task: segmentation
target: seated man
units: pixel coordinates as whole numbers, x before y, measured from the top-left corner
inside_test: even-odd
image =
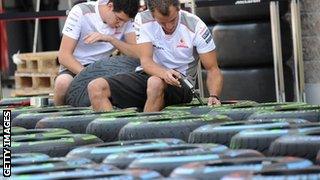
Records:
[[[97,2],[91,2],[78,4],[73,7],[68,16],[62,32],[63,34],[58,57],[61,65],[59,74],[55,81],[54,96],[54,101],[55,105],[63,105],[65,102],[65,95],[67,90],[75,75],[79,73],[84,67],[96,61],[105,59],[110,56],[114,49],[117,48],[123,53],[129,56],[136,57],[135,52],[129,44],[136,44],[136,39],[134,31],[133,24],[130,19],[134,17],[138,11],[139,7],[139,0],[100,0]],[[119,41],[124,38],[125,42]]]
[[[182,76],[187,77],[194,85],[196,77],[197,58],[193,57],[194,51],[196,50],[204,67],[207,71],[207,84],[210,95],[207,105],[220,104],[219,97],[222,87],[223,78],[217,64],[215,49],[215,45],[211,34],[204,22],[196,16],[185,11],[180,10],[179,0],[147,0],[148,10],[137,14],[135,21],[135,27],[139,52],[139,56],[142,67],[138,67],[135,73],[118,75],[108,78],[99,78],[90,82],[88,86],[89,95],[93,109],[96,111],[102,111],[111,110],[113,105],[121,108],[132,107],[144,107],[145,112],[159,111],[168,105],[182,103],[187,103],[191,101],[193,96],[189,88],[179,81]]]

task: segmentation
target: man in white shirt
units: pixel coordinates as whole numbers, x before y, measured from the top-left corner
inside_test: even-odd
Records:
[[[143,107],[145,112],[159,111],[167,105],[190,102],[193,96],[191,90],[183,83],[179,81],[182,77],[187,78],[194,86],[197,73],[196,68],[198,63],[197,59],[193,55],[198,54],[202,64],[207,71],[207,85],[210,95],[208,101],[208,105],[220,104],[219,96],[222,88],[223,78],[217,64],[215,49],[215,45],[211,34],[204,22],[196,16],[185,11],[180,10],[179,0],[147,0],[148,10],[137,14],[135,21],[135,27],[139,52],[139,56],[142,66],[137,68],[135,73],[126,74],[109,77],[101,78],[91,81],[88,86],[89,95],[93,109],[96,111],[102,111],[111,110],[113,105],[123,108],[132,106]]]
[[[96,2],[88,2],[75,5],[71,10],[66,21],[62,32],[63,34],[58,56],[60,65],[61,63],[59,74],[55,81],[54,96],[54,101],[55,105],[61,105],[65,104],[65,95],[74,76],[78,74],[84,67],[99,60],[107,59],[116,48],[126,55],[133,57],[137,57],[134,48],[131,44],[136,44],[136,37],[134,32],[133,23],[130,19],[134,18],[139,8],[139,0],[99,0]]]

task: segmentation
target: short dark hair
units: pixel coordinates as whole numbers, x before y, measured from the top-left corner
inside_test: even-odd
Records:
[[[154,12],[156,8],[162,15],[167,16],[169,15],[169,7],[172,5],[177,8],[179,9],[180,8],[180,4],[179,0],[146,0],[146,5],[147,3],[148,9],[152,12]]]
[[[139,0],[112,0],[108,1],[113,3],[113,11],[116,12],[122,12],[122,11],[126,14],[131,18],[134,18],[136,15],[139,9],[140,5]]]

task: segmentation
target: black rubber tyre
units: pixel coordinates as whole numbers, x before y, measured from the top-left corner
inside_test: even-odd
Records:
[[[265,3],[258,2],[260,3],[256,3],[237,5],[231,5],[211,6],[210,9],[210,13],[212,20],[216,21],[217,22],[227,22],[246,21],[255,20],[270,19],[270,7],[269,3],[263,2]],[[288,10],[288,3],[283,1],[280,1],[279,7],[280,12],[280,16],[284,15]]]
[[[14,168],[12,169],[12,173],[15,174],[26,174],[35,173],[33,174],[40,173],[46,173],[50,172],[59,171],[63,169],[70,168],[75,169],[81,167],[81,166],[91,164],[92,162],[91,160],[83,158],[72,159],[62,158],[49,158],[51,159],[46,159],[41,161],[31,162],[24,164],[13,164]]]
[[[189,143],[211,143],[222,144],[228,146],[232,137],[241,131],[245,130],[254,129],[276,128],[290,127],[290,122],[280,121],[275,120],[270,122],[271,121],[263,122],[265,121],[260,121],[230,122],[219,124],[212,124],[203,126],[198,128],[191,133],[189,137]]]
[[[19,115],[23,113],[25,113],[30,111],[34,108],[28,107],[21,107],[17,108],[0,108],[0,111],[2,112],[4,110],[11,110],[11,120],[12,120]],[[4,119],[3,113],[1,113],[0,112],[0,118],[3,119]],[[2,121],[4,120],[0,121],[0,125],[4,126],[3,125],[4,121]]]
[[[304,106],[304,104],[296,103],[261,103],[251,107],[236,107],[238,106],[227,108],[216,108],[209,112],[208,114],[212,114],[212,115],[216,114],[225,115],[236,121],[246,120],[249,119],[250,116],[255,113],[262,112],[270,111],[271,112],[275,110],[295,108],[303,108]]]
[[[316,109],[314,110],[306,110],[288,111],[284,111],[266,112],[258,112],[253,114],[248,118],[251,119],[266,119],[285,118],[296,118],[303,119],[307,120],[311,122],[320,122],[320,109]]]
[[[23,134],[23,132],[27,131],[27,129],[20,127],[12,127],[11,130],[11,135],[18,135]],[[2,138],[3,136],[3,129],[1,129],[0,134]]]
[[[269,147],[273,141],[282,136],[293,134],[302,134],[313,130],[315,128],[310,128],[306,127],[308,128],[293,129],[283,128],[266,129],[266,130],[261,129],[253,130],[245,130],[240,132],[231,138],[230,144],[230,148],[235,149],[253,149],[261,152],[266,155],[270,154],[269,153]],[[315,127],[318,128],[320,127]]]
[[[270,168],[270,167],[274,168],[285,169],[301,169],[310,167],[313,165],[310,161],[303,159],[289,157],[291,158],[279,157],[280,158],[272,157],[267,157],[265,158],[262,157],[258,158],[246,158],[224,159],[206,162],[193,163],[176,168],[172,173],[170,177],[189,178],[194,178],[200,180],[208,180],[206,179],[218,180],[222,179],[222,177],[233,172],[238,171],[253,171],[255,172]]]
[[[129,168],[140,168],[144,169],[145,168],[154,170],[160,173],[164,176],[169,176],[172,171],[176,168],[185,164],[191,163],[194,162],[201,162],[205,161],[206,162],[210,160],[215,160],[227,158],[229,159],[231,158],[233,159],[239,157],[237,156],[249,158],[250,157],[259,157],[264,156],[259,153],[254,153],[250,152],[246,153],[245,151],[238,152],[233,150],[228,150],[217,154],[210,153],[206,154],[202,154],[194,155],[185,154],[179,155],[181,154],[167,156],[153,157],[149,157],[137,159],[132,162],[129,166]]]
[[[107,142],[117,141],[119,138],[118,134],[119,134],[120,129],[130,122],[134,122],[147,121],[157,119],[169,118],[174,117],[181,117],[187,114],[189,114],[185,112],[157,112],[153,113],[138,113],[119,116],[112,118],[104,118],[104,117],[96,119],[87,125],[86,133],[95,135],[104,141]]]
[[[86,134],[69,134],[67,135],[57,135],[48,137],[40,138],[27,138],[22,140],[16,141],[11,143],[11,148],[10,146],[11,153],[43,153],[48,155],[52,157],[59,157],[64,156],[71,150],[79,146],[91,144],[100,143],[103,141],[101,140],[95,136]],[[1,144],[1,149],[3,149],[3,147]]]
[[[66,94],[66,103],[73,106],[77,106],[81,107],[90,106],[91,104],[88,96],[87,87],[90,81],[99,77],[106,76],[110,76],[121,73],[133,72],[139,64],[138,60],[124,56],[115,56],[108,59],[96,62],[88,66],[75,77],[70,86]]]
[[[320,148],[320,129],[317,129],[319,130],[308,132],[306,132],[305,135],[292,135],[281,137],[275,140],[270,146],[269,153],[270,155],[279,156],[294,156],[308,159],[314,161],[312,162],[316,162],[316,160],[317,154]]]
[[[85,146],[74,149],[67,154],[68,159],[69,158],[76,157],[84,157],[90,159],[95,162],[100,163],[102,162],[104,158],[111,154],[131,151],[148,149],[164,147],[177,144],[184,144],[184,141],[176,139],[145,139],[145,140],[123,141],[119,141],[115,142],[98,144]]]
[[[253,105],[248,104],[248,107],[242,106],[236,106],[236,104],[233,106],[222,106],[222,108],[215,108],[208,113],[209,114],[216,114],[225,115],[229,117],[234,120],[246,120],[254,113],[256,113],[261,111],[266,112],[264,111],[282,110],[292,108],[302,108],[307,104],[301,103],[278,103],[272,102],[274,103],[261,103],[251,104]]]
[[[279,112],[290,111],[308,110],[320,110],[320,106],[318,105],[311,105],[303,103],[291,103],[293,104],[288,104],[280,105],[275,107],[275,111]]]
[[[177,156],[195,155],[208,154],[215,154],[215,158],[217,158],[217,154],[221,153],[226,150],[227,150],[227,147],[222,145],[210,144],[195,144],[191,145],[185,144],[181,144],[183,145],[172,145],[167,147],[153,148],[152,148],[141,150],[130,151],[126,153],[120,153],[112,154],[108,156],[104,159],[103,163],[115,166],[121,169],[123,169],[127,167],[133,160],[138,159],[150,157]]]
[[[12,120],[12,125],[14,126],[18,126],[23,127],[29,129],[34,129],[38,121],[39,121],[44,118],[49,117],[54,117],[64,115],[81,115],[93,113],[94,112],[90,109],[86,108],[72,108],[70,109],[58,110],[54,110],[50,112],[33,113],[29,113],[21,114]]]
[[[236,121],[247,120],[249,116],[253,114],[254,113],[261,111],[270,111],[274,109],[274,107],[253,107],[251,108],[234,108],[230,109],[226,108],[218,108],[211,110],[213,111],[208,112],[209,115],[225,115],[229,117],[234,121]]]
[[[211,110],[215,108],[210,106],[205,105],[195,104],[185,104],[183,105],[169,106],[164,109],[165,112],[167,112],[171,111],[173,113],[176,111],[181,111],[192,114],[197,115],[204,115],[211,111]]]
[[[302,180],[302,179],[309,180],[315,180],[320,179],[320,168],[316,166],[313,167],[312,167],[301,169],[291,169],[287,170],[279,169],[275,168],[275,169],[257,172],[255,173],[247,171],[248,172],[239,172],[228,175],[223,178],[230,179],[252,179],[257,180],[255,179],[264,180],[268,180],[272,179],[273,180],[275,179],[280,180],[297,179]]]
[[[197,99],[193,99],[190,103],[173,105],[165,107],[166,108],[162,111],[189,111],[191,112],[193,108],[199,108],[204,110],[202,111],[207,111],[207,109],[212,110],[212,109],[221,108],[230,108],[234,107],[241,108],[253,107],[258,104],[259,103],[257,103],[253,101],[232,100],[223,101],[222,99],[221,103],[222,105],[218,107],[211,107],[204,105],[206,106],[201,105],[199,101]],[[206,105],[208,99],[204,97],[203,101]]]
[[[126,125],[120,130],[119,135],[119,140],[133,140],[138,139],[161,138],[174,138],[181,139],[187,141],[191,132],[195,129],[201,126],[212,123],[218,123],[225,122],[231,119],[226,116],[210,116],[206,117],[204,116],[200,116],[190,117],[186,116],[186,117],[169,118],[150,120],[147,122],[136,122],[130,123]]]
[[[211,18],[210,11],[210,7],[196,7],[196,14],[207,26],[211,26],[209,24],[215,23],[215,21]]]
[[[29,164],[40,161],[48,160],[50,157],[48,155],[40,153],[21,153],[17,154],[11,154],[11,164],[14,165]],[[0,166],[3,166],[3,161],[1,161],[0,164]],[[0,155],[1,159],[3,159],[3,154]]]
[[[56,117],[54,117],[44,118],[37,122],[36,126],[34,127],[39,128],[63,128],[67,129],[73,133],[86,133],[86,129],[89,123],[93,121],[95,119],[102,117],[115,117],[121,115],[132,114],[136,112],[135,109],[126,109],[122,110],[117,110],[109,112],[101,113],[94,113],[86,115],[82,115],[64,114],[60,116]]]
[[[222,73],[224,78],[224,84],[220,98],[220,99],[225,100],[241,99],[244,100],[252,100],[258,102],[271,102],[276,101],[275,87],[274,78],[274,68],[271,66],[265,66],[261,67],[260,67],[227,68],[221,68]],[[284,72],[286,100],[289,101],[293,101],[293,79],[292,70],[288,66],[284,66]],[[207,76],[205,70],[202,71],[204,84]],[[209,95],[205,85],[205,96],[208,97]]]
[[[262,22],[238,23],[218,24],[214,26],[213,33],[215,43],[219,45],[216,50],[217,52],[217,57],[220,68],[243,67],[248,68],[246,67],[272,66],[273,62],[272,40],[271,31],[271,26],[268,20]],[[281,22],[281,28],[282,32],[281,34],[283,58],[284,61],[288,60],[291,56],[292,50],[292,43],[290,39],[290,34],[291,34],[288,22]],[[230,48],[232,50],[230,53]]]
[[[52,128],[50,129],[29,129],[19,134],[20,135],[15,135],[11,136],[11,140],[14,141],[19,141],[25,139],[39,139],[48,137],[52,136],[61,135],[71,134],[69,133],[71,132],[65,129]],[[1,139],[2,141],[2,136]]]
[[[11,118],[12,120],[19,115],[25,113],[36,113],[46,111],[58,110],[66,108],[71,108],[71,106],[62,106],[48,107],[44,107],[38,108],[30,106],[25,106],[27,107],[8,108],[0,108],[0,111],[6,109],[11,110]],[[3,119],[3,113],[0,113],[0,118]],[[3,121],[1,121],[0,124],[3,125]]]
[[[62,116],[45,118],[38,121],[35,127],[36,128],[42,129],[43,128],[62,128],[62,127],[67,129],[73,133],[86,133],[86,128],[89,123],[100,116],[101,115],[90,114],[89,115],[71,116]]]

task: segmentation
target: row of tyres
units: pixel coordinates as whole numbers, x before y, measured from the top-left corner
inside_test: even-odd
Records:
[[[33,127],[29,129],[19,128],[12,128],[13,149],[20,149],[13,154],[34,152],[48,154],[52,157],[64,157],[68,159],[86,158],[97,164],[97,169],[90,167],[93,174],[99,173],[94,177],[82,175],[86,179],[114,177],[119,175],[138,178],[132,174],[132,169],[142,169],[146,168],[150,170],[145,174],[153,174],[152,178],[165,176],[196,178],[202,177],[208,179],[201,175],[199,177],[190,172],[198,172],[198,170],[176,170],[188,163],[210,163],[204,166],[204,173],[213,172],[218,167],[210,167],[218,161],[226,161],[219,165],[225,169],[225,164],[233,164],[227,161],[236,161],[235,166],[240,166],[236,160],[240,157],[239,163],[247,164],[252,168],[253,161],[258,164],[275,164],[276,160],[271,160],[272,156],[285,155],[290,155],[309,158],[298,163],[286,164],[287,162],[281,161],[287,168],[270,168],[279,166],[273,165],[268,169],[257,169],[256,173],[276,170],[293,171],[292,167],[306,169],[306,172],[317,172],[312,166],[312,161],[316,162],[315,157],[318,150],[317,142],[319,107],[296,103],[258,103],[245,101],[216,107],[200,106],[195,103],[182,106],[172,106],[161,112],[153,113],[138,113],[133,109],[116,110],[108,113],[94,113],[87,109],[85,113],[79,114],[85,109],[71,110],[72,107],[49,107],[35,110],[29,107],[29,113],[22,113],[12,120],[17,124],[21,120],[27,122],[24,117],[31,118],[33,113],[36,120],[30,120]],[[270,146],[268,141],[263,140],[249,141],[241,141],[245,144],[253,145],[248,147],[244,146],[238,147],[233,146],[232,137],[248,130],[256,131],[257,137],[261,134],[269,134],[266,132],[279,132],[270,143],[279,137],[285,138],[286,133],[297,136],[300,130],[304,136],[290,141],[302,142],[307,132],[310,137],[306,144],[289,146],[284,145],[275,150],[279,154],[274,154],[257,149],[263,153],[248,149],[255,149],[255,145],[263,145]],[[47,171],[20,172],[16,176],[33,178],[37,174],[39,179],[49,174],[61,173],[56,179],[75,179],[80,177],[75,175],[86,171],[86,167],[71,168],[58,165],[60,169],[52,165],[54,160],[45,166],[54,168]],[[219,142],[213,142],[208,135],[202,135],[202,140],[191,142],[191,136],[202,129],[213,130],[219,134],[212,137]],[[269,113],[288,114],[293,114],[310,112],[306,118],[300,119],[293,117],[269,117],[265,115]],[[40,122],[49,120],[57,125],[62,124],[69,130],[53,129],[59,127],[47,127],[44,122],[40,128]],[[231,170],[219,175],[209,173],[207,177],[221,177],[238,169],[230,166]],[[288,151],[283,151],[284,147],[294,150],[301,154],[288,154]],[[266,158],[263,160],[254,160],[242,162],[250,158]],[[179,138],[177,139],[161,139],[145,140],[152,138]],[[264,113],[265,118],[252,118]],[[115,168],[117,169],[100,168],[101,165]],[[73,134],[87,132],[91,129],[90,134]],[[134,141],[111,142],[119,140],[132,140]],[[294,173],[301,173],[302,170],[295,170]],[[84,127],[76,130],[77,125]],[[189,172],[190,176],[181,172]],[[55,179],[51,175],[47,178]],[[61,112],[74,112],[70,114]],[[33,169],[39,169],[36,165]],[[62,175],[67,173],[69,177]],[[88,118],[83,120],[82,116]],[[223,134],[223,127],[226,131]],[[72,132],[77,130],[82,132]],[[187,140],[191,144],[186,144]]]
[[[44,153],[50,156],[55,157],[60,157],[66,155],[68,152],[76,147],[91,144],[99,143],[104,142],[92,134],[74,134],[69,131],[65,129],[60,129],[56,128],[33,130],[35,129],[27,129],[19,127],[13,127],[11,130],[11,147],[9,147],[12,153]],[[1,149],[3,149],[3,143],[1,143]],[[3,138],[1,136],[1,142],[3,142]],[[2,134],[2,128],[1,131]]]
[[[219,179],[226,175],[239,171],[248,171],[248,173],[258,173],[266,171],[302,171],[307,171],[313,168],[315,172],[319,172],[319,168],[310,161],[305,159],[290,157],[264,157],[261,153],[251,150],[231,150],[222,145],[210,144],[185,144],[181,140],[171,139],[154,139],[152,140],[145,140],[104,143],[103,146],[93,145],[77,148],[69,152],[67,156],[63,158],[53,158],[40,154],[16,154],[12,161],[13,165],[12,178],[17,179],[103,179],[111,178],[152,179],[171,176],[172,177],[186,179]],[[101,158],[96,158],[100,155]]]
[[[240,123],[253,124],[248,128],[254,128],[259,129],[270,128],[276,124],[269,119],[274,119],[273,121],[280,121],[284,118],[292,118],[291,124],[296,122],[301,124],[303,121],[296,118],[305,119],[312,122],[319,122],[319,107],[304,104],[294,103],[264,103],[260,104],[253,102],[241,102],[235,104],[225,105],[221,107],[214,108],[205,106],[200,106],[194,105],[174,107],[168,107],[166,111],[155,113],[138,113],[133,109],[120,110],[106,113],[94,113],[88,110],[71,111],[75,108],[62,108],[57,112],[53,112],[53,108],[48,108],[42,112],[22,114],[13,119],[13,125],[28,128],[65,128],[69,130],[73,133],[83,133],[94,134],[106,142],[121,140],[143,139],[154,138],[176,138],[188,141],[191,132],[200,127],[209,124],[213,124],[211,128],[218,129],[217,124],[228,122],[223,126],[235,126],[229,128],[243,128]],[[206,136],[198,141],[203,142],[211,141],[210,136]],[[213,137],[217,143],[224,143],[219,140]],[[309,127],[316,126],[316,124],[310,124]],[[210,129],[210,125],[203,129]],[[278,125],[281,129],[286,127]],[[247,122],[244,122],[248,119],[251,119]]]

